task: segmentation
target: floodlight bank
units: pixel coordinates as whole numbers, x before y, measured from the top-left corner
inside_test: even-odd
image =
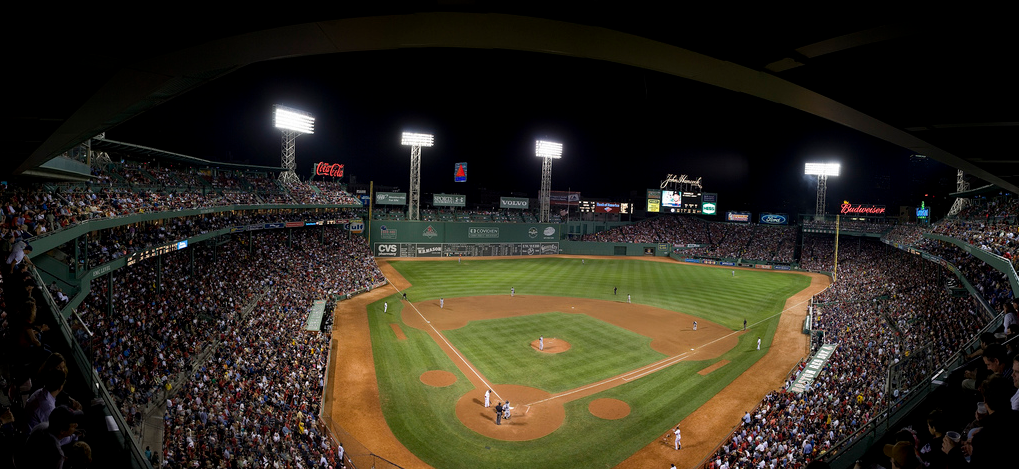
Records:
[[[311,135],[314,131],[314,117],[308,114],[299,111],[289,110],[277,107],[275,110],[275,126],[278,128]]]
[[[429,147],[433,146],[433,135],[431,134],[403,132],[401,145],[412,146]]]
[[[554,142],[537,140],[536,143],[536,156],[546,158],[561,158],[563,148],[563,144]]]
[[[805,175],[837,176],[839,176],[840,170],[840,163],[805,163]]]

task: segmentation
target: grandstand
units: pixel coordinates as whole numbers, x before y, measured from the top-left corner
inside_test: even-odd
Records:
[[[133,26],[83,15],[70,22],[26,23],[8,29],[15,44],[28,29],[48,34],[15,54],[14,135],[0,193],[4,213],[0,273],[0,385],[0,467],[98,467],[416,467],[424,465],[384,428],[365,446],[365,433],[332,419],[327,408],[342,396],[327,396],[340,336],[332,313],[354,298],[361,306],[392,291],[375,257],[500,255],[631,256],[682,264],[822,273],[835,281],[813,299],[802,332],[810,350],[779,386],[746,406],[747,415],[707,447],[688,446],[680,453],[653,440],[640,456],[664,468],[677,453],[688,468],[803,467],[816,460],[837,467],[887,467],[886,445],[905,441],[907,461],[931,467],[1014,467],[1009,445],[1018,441],[1018,336],[1019,172],[1002,142],[1014,140],[1000,114],[1013,86],[1003,71],[1012,55],[1009,26],[919,20],[904,27],[880,26],[889,17],[841,18],[831,24],[792,25],[783,15],[760,15],[746,22],[691,13],[685,27],[611,8],[447,5],[428,7],[366,6],[317,23],[278,12],[255,21],[213,16],[208,27],[192,27],[169,12]],[[783,129],[823,123],[914,151],[960,169],[955,193],[939,189],[929,200],[956,202],[944,219],[805,217],[788,225],[721,222],[719,216],[634,213],[633,220],[578,218],[554,210],[545,224],[532,209],[499,209],[491,202],[458,208],[424,206],[419,221],[408,221],[406,207],[362,205],[373,196],[337,180],[280,181],[281,167],[210,160],[106,138],[104,131],[147,125],[137,115],[172,108],[186,93],[256,63],[333,51],[438,50],[449,47],[569,56],[578,76],[555,82],[557,67],[502,65],[485,79],[441,76],[426,85],[483,83],[468,97],[470,113],[449,103],[448,114],[492,124],[480,109],[501,107],[477,95],[498,94],[526,102],[535,88],[577,92],[561,102],[574,113],[623,116],[626,131],[593,126],[565,148],[611,147],[612,161],[584,154],[583,169],[567,165],[593,194],[644,171],[644,158],[620,152],[668,152],[669,164],[692,156],[670,136],[659,145],[637,146],[659,101],[709,123],[713,114],[686,101],[704,94],[726,124],[745,111],[756,124],[788,111],[810,115]],[[798,185],[748,163],[740,170],[768,183],[747,189],[792,213],[798,210],[781,189]],[[761,113],[721,106],[711,87],[769,101]],[[392,54],[384,62],[399,62],[398,82],[377,77],[381,89],[426,78],[407,73],[423,57]],[[393,171],[377,141],[346,157]],[[621,76],[641,111],[594,88]],[[905,183],[894,170],[869,166],[864,171],[884,191]],[[538,87],[527,88],[515,70],[546,70]],[[235,148],[202,149],[209,141],[195,138],[200,151],[237,162]],[[672,101],[661,90],[680,90],[676,76],[700,86]],[[724,137],[701,135],[692,126],[684,138],[729,139],[745,129],[724,128]],[[494,160],[514,144],[488,141],[485,158]],[[166,125],[154,139],[190,139]],[[359,90],[382,115],[386,104],[372,93]],[[222,120],[212,102],[207,111],[186,113]],[[68,443],[58,464],[52,439]],[[915,81],[910,73],[937,68],[942,71]],[[488,166],[490,174],[511,178],[501,166]],[[568,123],[567,114],[534,118]],[[685,121],[660,121],[671,132]],[[622,64],[640,73],[616,75]],[[611,146],[609,132],[625,136]],[[644,184],[620,190],[644,192]],[[733,166],[721,157],[712,166]],[[969,189],[981,177],[988,185]]]

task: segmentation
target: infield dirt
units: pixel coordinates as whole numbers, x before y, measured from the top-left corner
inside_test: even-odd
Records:
[[[637,304],[573,298],[531,296],[518,294],[513,297],[490,296],[446,299],[445,307],[440,309],[437,301],[424,301],[411,305],[405,302],[401,315],[405,325],[427,331],[476,388],[459,399],[456,412],[461,421],[474,431],[493,438],[516,441],[534,439],[556,430],[565,416],[562,403],[592,395],[622,383],[625,376],[637,376],[631,372],[554,396],[541,390],[513,385],[493,385],[495,391],[504,393],[517,404],[544,401],[527,409],[516,408],[509,425],[495,426],[493,410],[483,408],[483,392],[487,387],[481,375],[457,356],[446,342],[440,338],[439,331],[464,326],[468,320],[503,317],[549,311],[585,314],[652,338],[651,348],[671,357],[690,352],[685,358],[707,359],[719,356],[737,345],[738,333],[703,319]],[[751,368],[680,423],[685,429],[682,450],[678,452],[659,438],[619,464],[617,468],[639,468],[674,463],[679,467],[693,467],[709,456],[735,426],[745,411],[753,409],[768,392],[781,387],[787,374],[807,352],[807,338],[800,331],[806,314],[806,300],[828,285],[829,279],[821,274],[804,274],[812,277],[810,286],[788,299],[771,345]],[[335,313],[331,368],[323,413],[373,452],[406,468],[430,467],[404,447],[386,425],[379,398],[366,311],[367,304],[410,287],[409,283],[383,259],[378,263],[390,284],[338,304]],[[590,408],[592,413],[618,414],[625,402],[612,403],[615,410]],[[692,331],[689,326],[694,318],[699,322],[699,331]],[[576,258],[598,259],[590,256],[566,256]],[[654,258],[649,260],[676,262],[670,259]],[[543,418],[531,418],[537,411]]]

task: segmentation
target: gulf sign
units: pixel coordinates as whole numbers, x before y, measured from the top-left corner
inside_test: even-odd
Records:
[[[774,213],[761,213],[759,216],[759,223],[763,224],[776,225],[788,225],[788,217],[786,214]]]
[[[350,232],[357,234],[363,233],[365,226],[364,220],[350,220],[349,224],[347,225]]]
[[[325,162],[320,162],[315,164],[315,175],[318,176],[343,177],[344,173],[344,164],[332,164]]]
[[[733,222],[750,223],[751,212],[738,212],[730,211],[726,213],[726,221]]]
[[[620,213],[620,203],[604,202],[595,202],[595,213]]]

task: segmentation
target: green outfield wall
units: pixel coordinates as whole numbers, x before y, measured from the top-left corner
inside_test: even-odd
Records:
[[[439,257],[462,256],[502,256],[560,254],[560,241],[563,237],[563,224],[521,223],[396,221],[372,220],[368,231],[369,239],[374,255],[378,257]]]

